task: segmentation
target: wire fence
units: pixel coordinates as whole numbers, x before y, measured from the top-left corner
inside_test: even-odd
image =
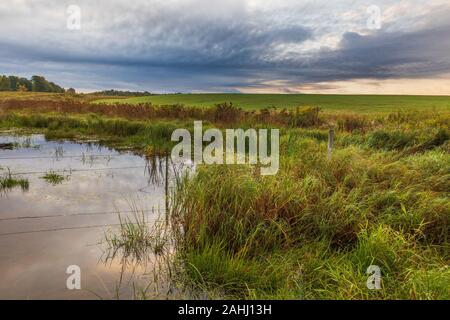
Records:
[[[55,214],[36,216],[24,216],[0,218],[0,222],[7,221],[34,219],[54,218],[59,217],[84,216],[103,215],[119,214],[136,212],[136,210],[129,210],[121,211],[116,210],[114,211],[82,212],[76,212],[61,214]],[[8,175],[44,174],[50,172],[60,172],[64,173],[98,171],[115,170],[138,169],[143,169],[148,168],[148,165],[142,165],[138,166],[107,167],[101,168],[78,168],[58,169],[43,171],[34,171],[12,172],[8,171]],[[112,226],[119,226],[120,223],[116,224],[102,224],[83,226],[73,226],[54,228],[34,230],[0,233],[0,236],[6,236],[46,232],[70,230],[107,227]],[[95,157],[99,157],[110,158],[120,156],[118,155],[109,155],[97,154],[93,155],[85,154],[80,155],[66,155],[44,156],[20,157],[0,157],[0,160],[23,160],[46,159],[77,158],[82,158],[91,159]],[[155,207],[151,209],[143,210],[137,210],[139,212],[155,212]]]
[[[140,166],[132,166],[116,167],[94,168],[85,168],[83,169],[79,168],[71,169],[73,168],[63,169],[50,169],[46,171],[35,171],[13,172],[8,172],[8,175],[17,175],[38,174],[44,174],[49,172],[62,173],[84,172],[89,171],[95,171],[116,170],[135,169],[139,169],[148,168],[148,166],[142,165]]]
[[[27,157],[23,156],[5,157],[0,157],[0,160],[26,160],[31,159],[29,160],[38,159],[55,159],[55,160],[67,158],[112,158],[120,156],[124,156],[122,155],[114,155],[94,154],[85,154],[81,155],[63,155],[43,156],[29,156]]]
[[[24,219],[35,219],[50,218],[61,217],[80,216],[101,215],[117,214],[128,213],[132,213],[137,211],[142,212],[155,212],[155,208],[151,208],[153,209],[141,210],[133,210],[109,211],[87,212],[78,212],[63,214],[42,215],[40,216],[24,216],[14,217],[0,218],[0,221],[23,220]]]
[[[119,214],[138,212],[142,213],[147,212],[151,212],[153,213],[160,209],[151,208],[153,209],[137,210],[106,211],[92,212],[77,212],[65,214],[59,214],[39,216],[21,216],[17,217],[1,218],[0,222],[5,221],[9,221],[29,219],[39,219],[59,217],[80,216],[101,215],[116,214],[121,215]],[[12,232],[0,233],[0,236],[5,236],[37,233],[57,231],[72,230],[81,229],[96,228],[114,226],[119,226],[122,224],[118,223],[116,224],[101,224],[82,226],[73,226],[53,228],[46,229],[32,230]]]
[[[92,228],[96,228],[112,226],[120,226],[121,224],[119,223],[117,224],[109,224],[97,225],[79,226],[63,227],[59,228],[45,229],[36,230],[24,231],[12,232],[4,233],[0,233],[0,236],[7,236],[24,234],[28,234],[46,232],[59,231],[68,230],[85,229]]]

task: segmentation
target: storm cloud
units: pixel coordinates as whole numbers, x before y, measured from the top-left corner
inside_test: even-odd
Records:
[[[450,74],[450,24],[446,17],[450,16],[450,4],[446,1],[376,1],[382,13],[380,29],[371,30],[367,25],[369,1],[279,1],[269,5],[267,1],[252,0],[244,1],[207,1],[201,0],[173,1],[92,1],[14,0],[0,3],[0,73],[27,76],[41,74],[65,86],[85,90],[109,88],[147,90],[157,92],[192,91],[239,91],[243,89],[281,84],[279,88],[327,82],[363,79],[375,80],[435,77]],[[69,30],[67,24],[69,5],[77,5],[81,11],[81,30]]]

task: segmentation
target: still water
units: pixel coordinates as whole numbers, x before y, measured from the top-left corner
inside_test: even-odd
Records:
[[[155,281],[154,266],[144,265],[124,266],[124,261],[118,257],[108,260],[104,239],[105,233],[117,231],[120,212],[121,218],[134,214],[134,209],[138,209],[150,223],[164,214],[168,179],[164,176],[169,171],[164,169],[165,161],[157,158],[150,165],[147,159],[129,152],[121,152],[101,146],[96,143],[80,143],[65,141],[47,141],[43,135],[17,136],[10,134],[0,134],[0,145],[13,147],[0,149],[0,176],[6,176],[11,172],[13,177],[29,179],[29,190],[22,190],[19,186],[0,193],[0,299],[128,299],[135,298],[136,291],[148,287],[148,297],[163,298],[167,293],[159,285],[149,284]],[[69,290],[65,284],[69,275],[65,272],[70,265],[79,266],[81,271],[81,290]],[[53,184],[41,178],[49,171],[57,172],[66,178],[62,183]]]

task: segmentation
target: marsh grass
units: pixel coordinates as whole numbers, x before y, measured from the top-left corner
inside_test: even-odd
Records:
[[[122,120],[114,119],[114,130],[116,134],[135,134],[141,127],[135,123],[123,120],[152,120],[156,119],[169,121],[174,120],[202,120],[221,125],[233,125],[238,123],[249,124],[266,123],[294,127],[309,127],[323,124],[323,119],[319,116],[321,108],[317,107],[299,107],[292,109],[284,109],[266,108],[255,111],[244,110],[228,102],[216,104],[210,108],[190,106],[180,104],[166,105],[154,105],[150,103],[136,104],[124,104],[120,103],[112,104],[94,104],[83,101],[70,100],[60,101],[8,100],[0,100],[0,112],[10,114],[14,112],[21,112],[26,114],[39,115],[45,113],[54,113],[67,115],[72,114],[87,114],[105,117],[120,117]],[[54,130],[60,125],[56,119],[49,124],[44,119],[35,117],[24,121],[23,125],[29,127],[47,127]],[[105,129],[110,128],[110,123],[105,123]],[[66,121],[65,124],[69,126],[74,125]]]
[[[106,235],[112,257],[122,256],[136,260],[166,253],[168,248],[176,249],[175,256],[177,279],[196,296],[217,298],[284,299],[449,299],[450,261],[449,241],[450,219],[450,112],[444,109],[439,113],[422,111],[361,115],[353,113],[324,113],[311,107],[288,110],[269,108],[256,111],[243,110],[227,103],[208,109],[173,105],[168,107],[145,105],[89,105],[77,102],[48,104],[10,101],[1,105],[0,128],[33,128],[45,131],[47,137],[61,137],[96,136],[116,146],[132,146],[151,157],[171,150],[170,137],[173,130],[180,127],[191,129],[192,119],[205,120],[205,126],[214,125],[221,129],[229,127],[280,127],[280,169],[276,176],[260,176],[257,168],[244,165],[223,165],[197,166],[195,175],[179,179],[171,197],[169,219],[151,229],[138,209],[135,216],[121,219],[119,233]],[[366,288],[367,267],[372,264],[380,265],[382,273],[382,289],[371,291]],[[332,160],[327,160],[327,140],[329,126],[335,126],[336,134]],[[24,113],[36,106],[36,112]]]
[[[170,221],[155,209],[150,215],[135,202],[130,201],[131,215],[123,216],[119,213],[119,224],[118,228],[112,228],[105,233],[103,241],[105,247],[103,259],[104,263],[112,263],[117,260],[121,267],[119,278],[114,298],[120,299],[119,292],[124,283],[131,284],[133,299],[141,300],[150,299],[184,298],[192,296],[182,288],[178,288],[177,271],[179,264],[174,254],[174,245]],[[132,277],[137,274],[141,274],[147,280],[137,282]],[[127,273],[131,277],[126,281],[125,277]]]
[[[48,171],[50,172],[45,173],[45,175],[40,178],[43,179],[47,182],[53,185],[57,185],[60,184],[66,180],[70,179],[69,178],[69,176],[65,176],[53,171]]]
[[[195,177],[182,181],[174,197],[171,216],[178,225],[179,235],[179,254],[183,256],[185,277],[204,290],[220,290],[222,297],[260,299],[448,299],[450,275],[448,271],[450,216],[450,159],[448,130],[439,125],[448,122],[448,114],[434,118],[425,115],[422,123],[416,116],[390,122],[384,118],[377,120],[374,128],[366,132],[356,128],[352,133],[340,128],[332,161],[328,161],[326,155],[326,131],[321,129],[288,129],[283,132],[280,149],[280,172],[274,176],[260,176],[253,166],[198,166]],[[366,286],[367,277],[366,268],[373,264],[380,266],[382,273],[382,289],[370,291]]]
[[[170,249],[168,247],[170,242],[168,230],[166,222],[159,218],[151,223],[147,220],[145,212],[135,208],[131,216],[124,217],[119,214],[119,226],[118,230],[111,230],[105,234],[105,239],[107,246],[108,255],[106,260],[113,259],[118,256],[130,262],[142,262],[149,258],[150,254],[157,255],[162,255]]]
[[[11,190],[16,187],[20,187],[22,191],[28,191],[29,187],[29,183],[28,179],[26,179],[19,177],[14,177],[8,169],[8,173],[5,175],[0,177],[0,190],[3,194]]]

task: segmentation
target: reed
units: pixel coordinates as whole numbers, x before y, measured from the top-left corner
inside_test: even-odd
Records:
[[[26,128],[45,132],[48,137],[97,137],[113,146],[133,148],[150,156],[167,153],[171,148],[170,135],[178,127],[192,129],[192,119],[205,120],[205,125],[221,128],[280,128],[280,170],[275,176],[260,176],[258,168],[245,165],[200,165],[190,178],[181,179],[170,200],[170,241],[174,241],[182,282],[187,286],[212,297],[263,299],[449,299],[450,271],[448,267],[450,218],[450,112],[397,112],[356,116],[352,113],[325,113],[316,108],[244,110],[228,103],[211,108],[187,107],[182,105],[156,106],[149,104],[91,104],[79,101],[39,103],[9,100],[0,103],[0,128]],[[111,247],[137,258],[142,251],[162,252],[166,250],[165,237],[156,238],[138,215],[134,220],[123,220],[119,235],[109,237]],[[366,288],[367,266],[377,264],[382,270],[382,289],[371,291]],[[331,125],[337,128],[332,160],[327,160],[327,132]]]

